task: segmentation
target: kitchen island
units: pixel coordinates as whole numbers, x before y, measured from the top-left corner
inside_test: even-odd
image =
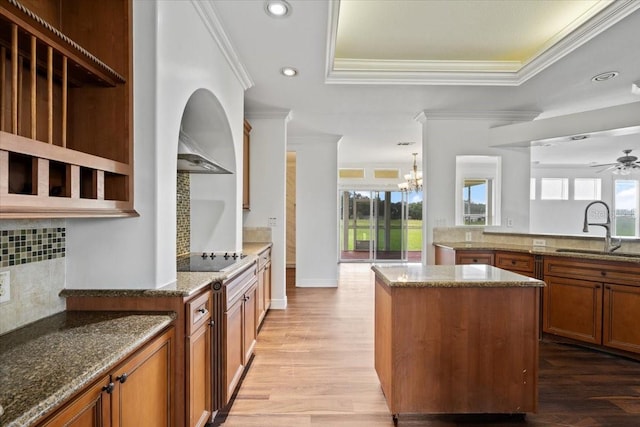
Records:
[[[539,294],[544,282],[487,265],[426,266],[411,264],[374,265],[372,269],[375,273],[375,367],[390,410],[396,420],[400,414],[419,414],[494,413],[519,414],[537,411],[537,389],[539,317]]]

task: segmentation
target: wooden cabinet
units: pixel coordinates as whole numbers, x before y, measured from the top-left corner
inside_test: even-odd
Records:
[[[604,288],[603,329],[603,345],[631,352],[640,353],[640,327],[638,323],[640,320],[640,287],[635,286],[619,285],[605,283]]]
[[[544,278],[547,285],[543,292],[544,296],[543,331],[586,342],[601,344],[602,316],[602,285],[597,282],[592,282],[567,278],[549,276]]]
[[[494,265],[494,255],[493,251],[476,250],[462,251],[456,252],[456,264],[479,264]]]
[[[537,405],[539,298],[539,287],[503,287],[487,288],[456,286],[449,287],[389,286],[383,277],[376,276],[374,312],[374,364],[391,414],[415,413],[514,413],[535,412]]]
[[[113,369],[107,375],[84,390],[39,425],[43,427],[71,426],[78,427],[119,427],[149,425],[161,426],[172,426],[172,397],[174,393],[172,375],[172,348],[174,344],[174,329],[172,327],[158,336]]]
[[[442,265],[465,264],[481,264],[494,265],[494,251],[490,250],[465,249],[461,250],[455,250],[451,248],[439,246],[435,246],[435,265]]]
[[[225,386],[222,404],[226,405],[230,400],[253,353],[257,335],[257,311],[258,307],[257,288],[257,272],[256,267],[254,263],[251,267],[225,286],[227,304],[224,316],[224,341],[222,347],[224,364],[223,369]]]
[[[588,343],[631,352],[640,353],[640,330],[637,326],[640,315],[640,287],[636,279],[640,274],[640,265],[628,263],[553,257],[546,257],[544,263],[544,277],[547,287],[544,291],[543,323],[545,332],[577,340]]]
[[[214,385],[211,368],[213,361],[212,328],[210,324],[212,314],[212,291],[208,287],[193,295],[185,296],[172,295],[151,297],[147,296],[120,296],[108,297],[102,296],[66,295],[67,310],[118,311],[152,312],[166,311],[175,313],[175,339],[171,346],[171,353],[175,361],[171,371],[174,390],[171,400],[173,409],[170,426],[200,426],[205,421],[211,421],[210,416],[215,409],[212,403]],[[144,391],[140,395],[145,396],[150,392]],[[126,425],[150,425],[146,423],[134,424]]]
[[[38,425],[42,427],[107,427],[111,425],[111,394],[105,392],[104,388],[110,383],[110,376],[105,376],[91,386],[79,393],[78,397],[72,400],[46,420]]]
[[[132,82],[132,0],[95,1],[71,0],[62,2],[55,0],[28,1],[19,7],[8,0],[0,0],[0,67],[5,73],[0,78],[0,198],[0,218],[88,217],[93,216],[136,216],[133,209]]]
[[[248,121],[245,118],[244,122],[243,143],[243,193],[242,206],[243,210],[250,210],[250,137],[251,127]]]
[[[271,304],[271,247],[258,254],[258,325],[261,325]]]
[[[501,268],[531,277],[536,279],[535,270],[535,258],[534,254],[500,251],[495,251],[495,267]]]
[[[212,414],[212,386],[211,382],[212,352],[211,313],[211,292],[209,291],[187,303],[189,318],[187,326],[187,341],[186,350],[188,354],[186,358],[189,384],[186,399],[189,405],[189,425],[198,427],[205,426]]]

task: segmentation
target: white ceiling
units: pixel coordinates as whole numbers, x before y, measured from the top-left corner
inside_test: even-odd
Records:
[[[420,151],[421,125],[413,118],[422,111],[541,111],[541,118],[638,101],[640,97],[631,93],[631,84],[640,80],[640,1],[617,0],[614,6],[630,5],[636,8],[634,12],[591,39],[583,38],[575,50],[563,53],[515,86],[493,86],[478,83],[450,84],[429,84],[424,80],[394,78],[393,82],[358,82],[355,78],[344,84],[326,81],[333,67],[332,54],[339,51],[343,58],[372,45],[397,53],[393,60],[424,60],[410,44],[411,39],[423,46],[425,38],[432,42],[429,58],[448,61],[458,58],[473,59],[476,51],[479,61],[498,60],[516,60],[524,65],[568,25],[555,22],[561,10],[547,11],[530,8],[532,3],[575,8],[584,11],[602,4],[597,1],[560,0],[527,2],[528,7],[509,11],[504,5],[526,3],[487,0],[465,1],[425,1],[343,0],[341,5],[370,11],[353,20],[358,29],[350,31],[359,38],[360,47],[341,48],[339,39],[333,38],[342,30],[334,23],[338,3],[321,0],[289,0],[293,10],[289,17],[276,19],[266,16],[263,0],[214,0],[213,5],[225,30],[254,83],[245,96],[245,110],[250,111],[290,110],[293,117],[287,129],[290,137],[326,135],[343,136],[339,148],[339,162],[343,164],[366,163],[380,164],[410,161],[412,152]],[[431,5],[441,12],[453,14],[446,21],[438,19],[411,32],[410,24],[420,24],[421,8]],[[504,44],[502,51],[518,52],[508,57],[492,48],[501,33],[530,47],[523,49]],[[596,84],[590,80],[596,74],[614,70],[620,72],[618,78]],[[299,70],[298,77],[286,78],[278,72],[284,66],[293,66]],[[384,25],[367,15],[376,9],[388,16]],[[474,27],[475,35],[465,29],[474,22],[473,16],[487,25]],[[534,25],[523,23],[512,26],[522,17],[518,10],[531,18]],[[640,152],[640,142],[637,138],[623,143]],[[447,45],[446,51],[438,50],[449,39],[458,41],[457,47]],[[616,147],[608,157],[619,157],[622,148]],[[553,28],[545,33],[533,34],[538,27]],[[398,147],[398,141],[414,141],[414,145]],[[586,153],[585,145],[570,152]],[[448,52],[456,52],[454,57],[441,56]],[[469,4],[486,8],[469,9]],[[392,13],[388,9],[391,4],[397,7]],[[474,44],[464,35],[481,42]]]

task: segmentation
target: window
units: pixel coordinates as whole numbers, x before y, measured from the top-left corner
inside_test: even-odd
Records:
[[[614,185],[614,206],[615,228],[614,236],[638,236],[638,216],[639,194],[639,184],[637,180],[615,180]]]
[[[601,200],[601,179],[597,178],[575,178],[574,181],[574,200]]]
[[[501,156],[458,155],[456,159],[455,204],[455,224],[462,226],[495,226],[500,225],[501,215]]]
[[[541,178],[541,200],[568,200],[568,178]]]
[[[490,184],[490,180],[484,179],[465,179],[463,185],[463,213],[464,225],[487,225],[488,213],[488,200]]]

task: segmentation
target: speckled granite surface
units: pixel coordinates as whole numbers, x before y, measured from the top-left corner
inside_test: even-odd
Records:
[[[392,287],[444,287],[451,288],[474,287],[541,287],[545,286],[544,282],[501,269],[486,265],[475,264],[471,265],[428,265],[424,266],[420,263],[395,264],[373,265],[372,269],[383,282]]]
[[[501,250],[515,252],[519,252],[543,255],[548,255],[595,260],[631,262],[640,264],[640,253],[616,251],[610,254],[594,250],[593,253],[585,253],[583,248],[565,248],[547,247],[489,242],[434,242],[433,245],[456,250]]]
[[[106,312],[64,312],[46,318],[4,335],[0,336],[0,401],[5,413],[0,418],[0,425],[4,427],[30,426],[42,416],[49,413],[59,404],[87,385],[104,375],[120,360],[173,322],[173,314],[145,314]]]

